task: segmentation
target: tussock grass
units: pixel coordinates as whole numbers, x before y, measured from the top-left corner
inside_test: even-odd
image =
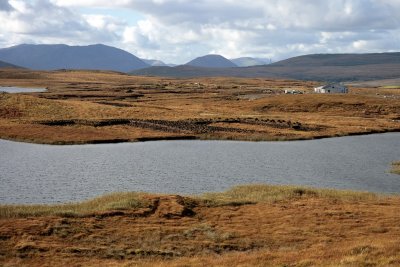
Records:
[[[387,85],[389,86],[384,86],[380,88],[389,89],[400,89],[400,85]]]
[[[311,197],[326,198],[341,201],[365,201],[374,200],[378,198],[377,194],[366,192],[358,192],[345,190],[323,189],[310,188],[310,187],[278,185],[267,185],[257,184],[255,185],[244,185],[236,186],[224,192],[218,193],[206,193],[201,196],[205,201],[211,205],[235,205],[260,202],[267,202],[271,203],[286,200],[291,200],[303,197]]]
[[[400,176],[400,161],[395,161],[397,162],[392,162],[392,168],[390,172],[395,174],[399,174]]]
[[[377,200],[379,196],[373,193],[348,191],[329,189],[319,189],[299,186],[269,185],[257,184],[255,185],[242,185],[233,187],[225,192],[207,193],[193,198],[210,207],[229,205],[230,206],[250,204],[254,204],[258,202],[263,202],[274,203],[280,201],[288,201],[303,198],[324,198],[339,201],[348,201],[352,202]],[[56,205],[0,205],[0,218],[5,218],[49,216],[77,217],[90,215],[98,212],[114,210],[122,210],[149,207],[150,203],[148,199],[144,198],[144,193],[127,192],[110,194],[79,203],[72,203]]]
[[[86,201],[78,203],[73,203],[54,205],[0,205],[0,218],[8,218],[25,217],[52,216],[75,217],[83,216],[103,211],[112,210],[123,210],[133,208],[137,208],[146,207],[148,204],[143,198],[141,193],[129,192],[122,193],[115,193],[99,197]]]
[[[0,84],[27,87],[45,87],[49,90],[43,93],[25,94],[0,94],[0,138],[12,140],[51,144],[78,144],[98,142],[141,141],[174,137],[188,138],[257,141],[299,140],[359,134],[365,134],[400,130],[396,119],[400,111],[399,89],[378,89],[351,88],[352,93],[340,95],[321,95],[317,94],[291,95],[282,94],[285,89],[311,92],[319,83],[302,81],[270,79],[236,78],[227,77],[182,79],[132,76],[111,72],[82,71],[48,72],[0,70]],[[208,130],[204,133],[195,131],[159,129],[121,125],[98,127],[94,125],[41,125],[34,122],[54,120],[82,120],[139,119],[172,120],[233,118],[244,118],[251,117],[255,119],[277,119],[300,122],[308,128],[296,129],[289,127],[280,128],[273,125],[255,125],[233,124],[237,128],[254,130],[254,132],[220,131]],[[393,82],[385,84],[378,83],[375,87],[383,85],[397,85]],[[389,101],[382,96],[392,96]]]

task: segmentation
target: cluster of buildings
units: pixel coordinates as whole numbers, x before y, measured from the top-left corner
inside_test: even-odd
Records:
[[[314,88],[314,92],[317,93],[348,93],[348,88],[342,84],[333,83],[322,86]]]
[[[338,93],[343,94],[348,93],[348,88],[342,84],[340,83],[332,83],[317,87],[314,88],[314,93],[329,94],[333,94]],[[305,93],[303,91],[295,90],[287,90],[287,89],[283,92],[286,94],[301,94]]]

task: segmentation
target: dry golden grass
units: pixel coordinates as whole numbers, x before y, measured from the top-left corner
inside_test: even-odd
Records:
[[[212,193],[208,193],[198,196],[191,196],[192,199],[208,207],[214,207],[228,205],[237,205],[252,204],[261,202],[266,203],[273,203],[285,200],[290,200],[297,199],[302,197],[323,198],[339,201],[365,201],[376,200],[380,197],[374,193],[327,189],[321,189],[298,186],[266,185],[256,184],[254,185],[248,185],[236,186],[224,192]],[[95,213],[110,210],[123,210],[149,207],[151,195],[143,193],[127,192],[117,192],[79,203],[71,203],[55,205],[0,205],[0,218],[9,218],[47,216],[62,216],[79,217],[92,215]]]
[[[31,206],[1,207],[0,228],[0,265],[9,266],[214,266],[398,266],[400,262],[400,233],[399,220],[400,198],[396,196],[385,196],[359,192],[349,192],[290,186],[249,185],[235,187],[225,192],[192,197],[127,193],[110,195],[78,204],[59,206],[47,206],[45,211],[39,209],[32,212]],[[79,215],[67,213],[74,209]]]
[[[317,83],[300,81],[263,79],[219,78],[180,79],[149,77],[139,77],[110,72],[71,71],[61,72],[35,72],[24,70],[0,70],[0,85],[47,87],[49,92],[26,94],[0,94],[0,138],[42,143],[62,144],[96,142],[131,141],[170,138],[227,139],[240,140],[294,140],[379,132],[396,131],[400,130],[400,89],[367,88],[351,88],[351,93],[346,95],[321,95],[309,94]],[[233,128],[229,130],[191,131],[175,128],[172,132],[155,127],[135,127],[127,125],[101,126],[79,125],[44,125],[36,122],[43,121],[80,120],[105,121],[114,119],[160,120],[164,122],[188,120],[211,120],[210,126]],[[284,121],[284,124],[268,125],[250,124],[244,120],[248,119]],[[304,91],[304,95],[283,95],[284,89]],[[295,129],[286,123],[302,123],[303,129]],[[238,122],[223,121],[239,119]]]
[[[204,194],[203,198],[211,203],[218,205],[237,203],[256,203],[260,202],[269,203],[274,203],[279,201],[295,199],[301,197],[306,197],[330,199],[338,201],[364,201],[375,200],[379,197],[377,195],[369,192],[358,192],[342,190],[324,189],[320,189],[298,186],[249,185],[244,185],[242,186],[236,186],[225,192],[219,193],[208,193]]]
[[[392,164],[392,168],[391,172],[396,174],[400,174],[400,161],[396,161],[398,162],[393,162]]]
[[[56,205],[0,206],[0,266],[10,266],[267,266],[400,266],[400,198],[396,196],[384,196],[368,193],[330,190],[291,186],[252,185],[235,187],[225,192],[189,197],[128,193],[114,194],[79,203]],[[52,144],[129,141],[169,138],[234,139],[241,140],[281,140],[304,139],[400,130],[400,90],[393,88],[351,88],[349,95],[284,95],[282,90],[293,89],[310,93],[317,83],[284,80],[227,78],[178,79],[147,77],[134,77],[118,73],[97,71],[36,72],[25,70],[0,70],[0,85],[49,88],[48,92],[25,95],[0,94],[0,138]],[[170,133],[161,127],[147,128],[123,124],[99,126],[96,122],[112,121],[116,119],[162,120],[165,126],[171,121],[207,122],[211,129],[236,129],[232,131],[195,132],[182,128]],[[301,122],[302,128],[288,127],[289,123]],[[75,123],[61,125],[67,119]],[[271,125],[271,120],[285,122]]]
[[[0,205],[0,218],[7,218],[47,216],[81,217],[91,215],[95,213],[110,210],[122,210],[147,207],[149,204],[143,198],[141,194],[132,192],[127,192],[123,193],[115,193],[103,196],[79,203],[74,203],[54,205]]]

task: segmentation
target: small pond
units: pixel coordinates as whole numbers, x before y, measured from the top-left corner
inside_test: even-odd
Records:
[[[35,93],[48,91],[46,89],[42,88],[31,88],[13,87],[4,87],[0,86],[0,92],[13,93]]]

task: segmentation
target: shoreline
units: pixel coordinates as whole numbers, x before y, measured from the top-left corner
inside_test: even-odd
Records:
[[[4,203],[0,202],[0,215],[1,213],[1,209],[5,207],[23,207],[27,208],[32,207],[43,207],[50,208],[77,205],[99,199],[106,198],[110,196],[122,194],[131,194],[143,196],[145,195],[158,196],[177,196],[186,198],[205,199],[209,196],[216,195],[221,195],[237,188],[255,187],[257,191],[261,187],[272,188],[276,192],[288,190],[292,190],[296,193],[299,189],[302,192],[313,192],[312,195],[316,195],[320,194],[328,196],[334,196],[343,194],[347,196],[357,196],[366,195],[373,196],[377,198],[383,198],[400,197],[400,192],[375,191],[371,191],[364,189],[338,188],[333,187],[315,186],[296,184],[285,184],[253,183],[245,184],[247,183],[239,184],[232,185],[220,191],[208,191],[197,193],[187,193],[171,191],[164,192],[160,191],[112,191],[77,200],[54,202],[17,203]],[[247,199],[246,202],[255,202],[255,199]],[[390,171],[388,173],[400,174]],[[249,192],[250,198],[253,197]],[[391,163],[396,165],[396,162]],[[238,197],[243,198],[243,195]],[[301,196],[304,193],[300,193]]]
[[[254,184],[239,184],[222,191],[213,191],[196,194],[162,193],[128,191],[107,193],[77,201],[58,203],[0,203],[0,220],[6,214],[5,209],[11,210],[15,209],[19,210],[17,216],[35,216],[50,212],[55,215],[62,215],[67,210],[76,210],[79,206],[94,202],[101,202],[106,208],[98,206],[96,211],[92,206],[91,212],[86,214],[77,214],[78,217],[86,216],[90,217],[100,210],[123,210],[142,207],[136,203],[132,206],[128,203],[133,199],[141,199],[165,197],[175,197],[204,201],[209,206],[239,205],[255,204],[259,202],[267,202],[286,199],[295,199],[298,197],[316,197],[347,200],[351,201],[357,199],[374,199],[395,198],[400,197],[400,192],[396,193],[370,192],[372,191],[329,188],[287,184],[281,185],[258,183]],[[39,209],[38,214],[35,215],[28,212],[23,215],[25,209]],[[119,207],[114,206],[114,204],[107,205],[104,203],[120,203]],[[234,191],[243,191],[241,194],[235,195]]]
[[[145,137],[141,137],[133,139],[122,139],[118,138],[114,139],[106,139],[102,140],[97,139],[84,141],[58,141],[50,142],[44,141],[32,140],[28,138],[17,138],[19,137],[12,138],[4,137],[0,137],[0,140],[3,140],[31,144],[52,145],[57,146],[97,144],[107,144],[130,143],[140,143],[144,142],[165,141],[183,141],[187,140],[206,141],[227,141],[250,142],[280,142],[303,141],[307,141],[354,136],[359,136],[390,133],[400,133],[400,128],[398,129],[392,129],[372,130],[368,132],[355,132],[342,134],[328,135],[314,136],[310,137],[288,138],[268,138],[262,139],[230,138],[232,137],[224,138],[207,138],[196,136],[185,136]]]

